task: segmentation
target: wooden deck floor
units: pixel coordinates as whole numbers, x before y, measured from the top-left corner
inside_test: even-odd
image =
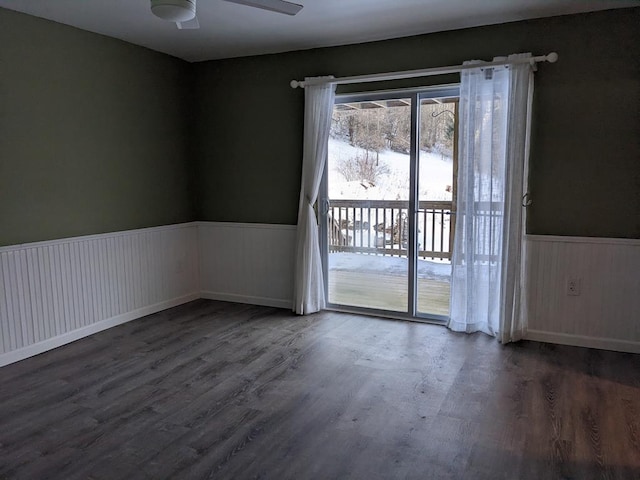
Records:
[[[329,274],[329,290],[328,294],[329,302],[336,304],[401,312],[407,312],[408,283],[407,276],[339,270],[331,270]],[[423,279],[418,279],[418,312],[423,313],[449,316],[450,283],[442,281]]]

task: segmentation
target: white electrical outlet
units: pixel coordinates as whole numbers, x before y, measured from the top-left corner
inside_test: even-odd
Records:
[[[566,291],[567,295],[574,296],[579,296],[581,293],[581,279],[577,277],[572,277],[567,280],[566,288],[567,292]]]

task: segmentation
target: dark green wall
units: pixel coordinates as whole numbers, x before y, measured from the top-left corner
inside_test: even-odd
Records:
[[[558,17],[419,36],[380,42],[265,56],[206,62],[195,65],[197,134],[194,140],[197,169],[198,219],[205,220],[295,224],[296,220],[302,152],[303,90],[290,90],[289,81],[307,76],[331,74],[341,76],[458,64],[467,59],[490,59],[494,56],[527,51],[540,55],[556,50],[561,58],[556,65],[541,64],[536,77],[530,182],[534,203],[530,210],[528,232],[539,234],[640,238],[640,27],[640,7],[581,15]],[[437,81],[450,82],[456,78],[448,77]]]
[[[535,203],[530,210],[529,233],[640,238],[640,28],[640,8],[507,24],[350,46],[192,64],[99,35],[0,9],[0,245],[198,220],[295,224],[301,167],[304,91],[289,88],[290,79],[329,74],[339,76],[457,64],[465,60],[526,51],[538,54],[556,50],[561,57],[556,65],[541,65],[537,75],[530,180]],[[451,76],[428,81],[455,82]]]
[[[189,101],[183,92],[190,90],[192,66],[185,62],[116,40],[0,8],[0,245],[4,245],[190,221],[195,218],[189,175]]]

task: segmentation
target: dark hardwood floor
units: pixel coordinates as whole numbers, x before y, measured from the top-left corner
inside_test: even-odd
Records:
[[[505,346],[484,335],[454,334],[442,327],[329,312],[301,318],[279,309],[199,300],[92,336],[38,356],[0,369],[0,478],[5,479],[348,479],[640,479],[640,356],[527,342]]]

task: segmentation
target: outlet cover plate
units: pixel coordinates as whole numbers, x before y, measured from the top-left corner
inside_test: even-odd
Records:
[[[581,293],[581,279],[577,277],[572,277],[567,279],[566,289],[567,295],[572,296],[579,296]]]

